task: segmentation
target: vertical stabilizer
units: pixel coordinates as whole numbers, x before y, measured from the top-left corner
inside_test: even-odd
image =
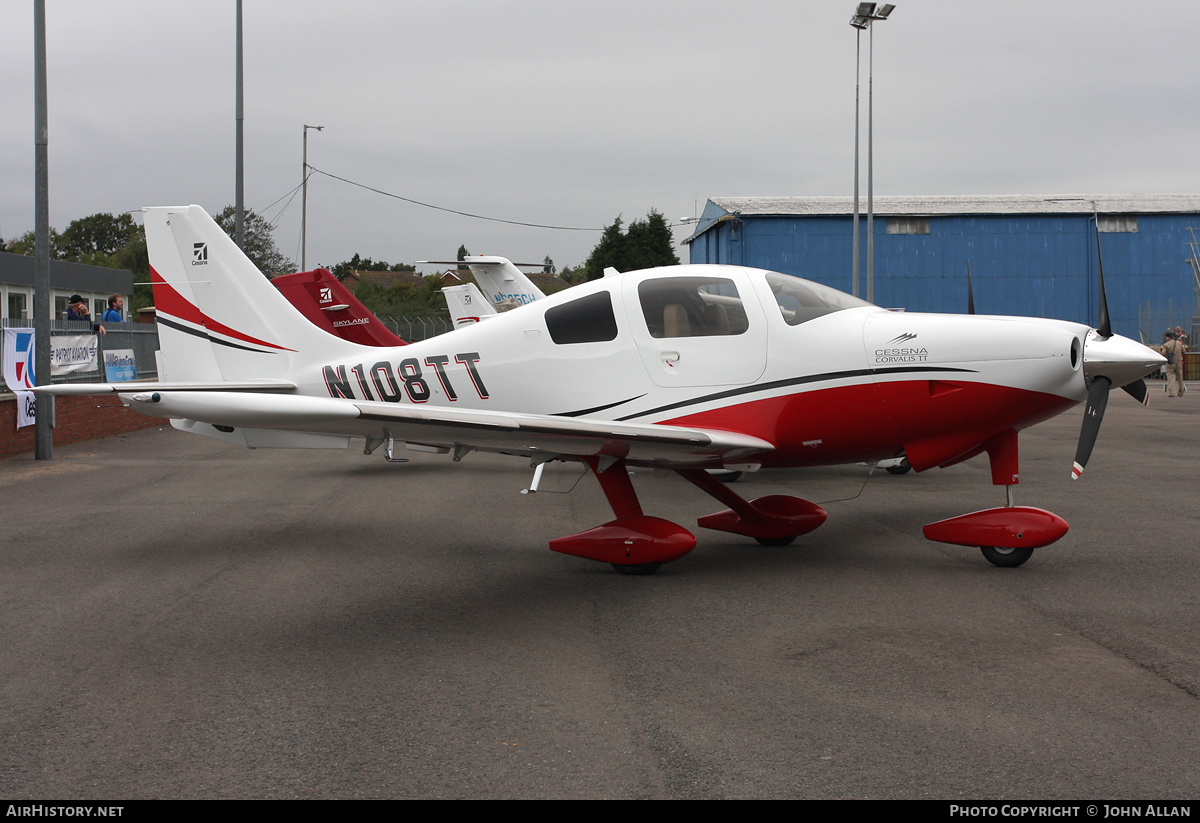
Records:
[[[313,326],[275,288],[202,208],[194,206],[144,209],[144,219],[162,353],[160,379],[174,381],[239,380],[286,375],[300,360],[303,352],[319,351],[332,357],[340,351],[358,348]]]
[[[533,302],[544,297],[544,293],[515,265],[503,256],[466,256],[463,262],[469,267],[480,288],[500,310],[514,306]]]

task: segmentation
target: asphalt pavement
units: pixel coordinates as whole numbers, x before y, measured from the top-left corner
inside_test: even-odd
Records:
[[[570,494],[519,495],[532,474],[519,459],[471,454],[460,464],[425,454],[401,465],[351,452],[246,450],[158,428],[57,449],[51,462],[20,458],[0,462],[5,521],[0,542],[0,798],[719,798],[1190,799],[1200,795],[1200,591],[1196,566],[1200,393],[1173,400],[1154,393],[1148,410],[1114,391],[1093,459],[1080,481],[1069,480],[1081,409],[1022,433],[1019,504],[1047,507],[1071,523],[1069,534],[1018,569],[994,568],[974,549],[930,543],[921,536],[922,524],[1005,502],[983,459],[932,472],[894,476],[857,466],[758,473],[734,486],[745,497],[789,492],[825,504],[830,521],[788,548],[766,548],[733,535],[695,529],[695,517],[723,508],[677,477],[635,476],[645,510],[696,530],[700,543],[690,555],[649,577],[619,576],[603,565],[549,552],[547,541],[612,519],[595,481],[585,476]],[[560,471],[543,486],[566,489],[574,478]]]

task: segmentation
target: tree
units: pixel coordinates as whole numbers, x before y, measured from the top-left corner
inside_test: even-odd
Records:
[[[622,218],[618,215],[612,224],[604,228],[601,238],[584,264],[585,277],[588,281],[602,278],[605,267],[613,267],[624,271],[624,236],[621,232]]]
[[[419,286],[407,281],[398,282],[386,288],[364,280],[356,286],[354,293],[361,303],[376,315],[382,317],[447,315],[445,300],[440,293],[441,287],[440,277],[434,276],[424,277],[424,284]]]
[[[621,272],[654,267],[679,264],[679,258],[674,252],[672,235],[663,215],[655,209],[651,209],[646,218],[632,222],[625,234],[621,232],[622,219],[619,215],[610,226],[606,226],[600,240],[584,265],[586,280],[593,280],[603,276],[604,268],[611,267]]]
[[[376,261],[369,257],[363,258],[356,252],[351,258],[328,268],[338,280],[344,280],[347,275],[356,271],[381,271],[416,272],[415,265],[402,263],[390,264],[382,260]]]
[[[663,215],[655,209],[651,209],[645,219],[631,223],[626,234],[627,262],[631,269],[638,269],[670,265],[678,265],[680,261],[674,250],[672,233]]]
[[[36,256],[36,232],[31,230],[20,237],[9,240],[6,244],[4,250],[10,253],[31,256]],[[50,243],[49,241],[50,258],[56,260],[62,259],[61,244],[61,237],[58,231],[51,227],[49,231]]]
[[[296,265],[278,250],[273,237],[273,228],[267,220],[247,208],[244,213],[244,230],[245,246],[243,250],[247,256],[264,275],[295,272]],[[234,239],[236,232],[235,207],[231,205],[212,217],[226,234]]]
[[[115,257],[134,237],[143,234],[129,214],[97,213],[71,222],[60,236],[60,246],[64,259],[79,262],[93,262],[99,265],[105,265],[100,259]]]
[[[460,246],[457,252],[456,260],[460,262],[464,261],[466,257],[470,255],[470,254],[465,245],[460,245]]]

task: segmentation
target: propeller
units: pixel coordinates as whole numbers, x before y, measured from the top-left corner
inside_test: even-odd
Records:
[[[1147,385],[1144,379],[1141,379],[1120,387],[1138,402],[1144,406],[1148,406],[1149,395]]]
[[[1112,383],[1107,377],[1100,376],[1095,378],[1089,388],[1082,426],[1072,471],[1072,479],[1078,479],[1087,463],[1095,444],[1106,407]]]
[[[1083,361],[1085,379],[1090,381],[1084,416],[1072,471],[1072,479],[1078,479],[1086,466],[1094,447],[1107,404],[1109,393],[1114,383],[1143,405],[1148,405],[1148,389],[1143,377],[1161,364],[1162,358],[1142,345],[1126,338],[1113,335],[1109,315],[1102,262],[1098,214],[1094,208],[1099,280],[1099,300],[1098,323],[1094,335],[1089,333],[1085,342]]]
[[[968,314],[975,315],[975,309],[974,305],[970,263],[971,262],[967,261],[968,277]]]
[[[1094,210],[1099,279],[1099,306],[1097,330],[1102,337],[1107,338],[1111,337],[1112,333],[1106,296],[1100,240],[1098,212]]]

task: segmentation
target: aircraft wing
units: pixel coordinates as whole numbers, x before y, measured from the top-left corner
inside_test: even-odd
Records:
[[[294,432],[309,435],[386,439],[451,451],[460,456],[471,450],[530,456],[582,457],[599,455],[625,459],[634,464],[665,466],[718,466],[725,462],[744,462],[747,455],[775,450],[766,440],[732,432],[571,417],[339,399],[254,392],[156,390],[141,388],[132,393],[126,383],[121,398],[134,409],[150,415],[209,424],[226,433],[232,430]]]

